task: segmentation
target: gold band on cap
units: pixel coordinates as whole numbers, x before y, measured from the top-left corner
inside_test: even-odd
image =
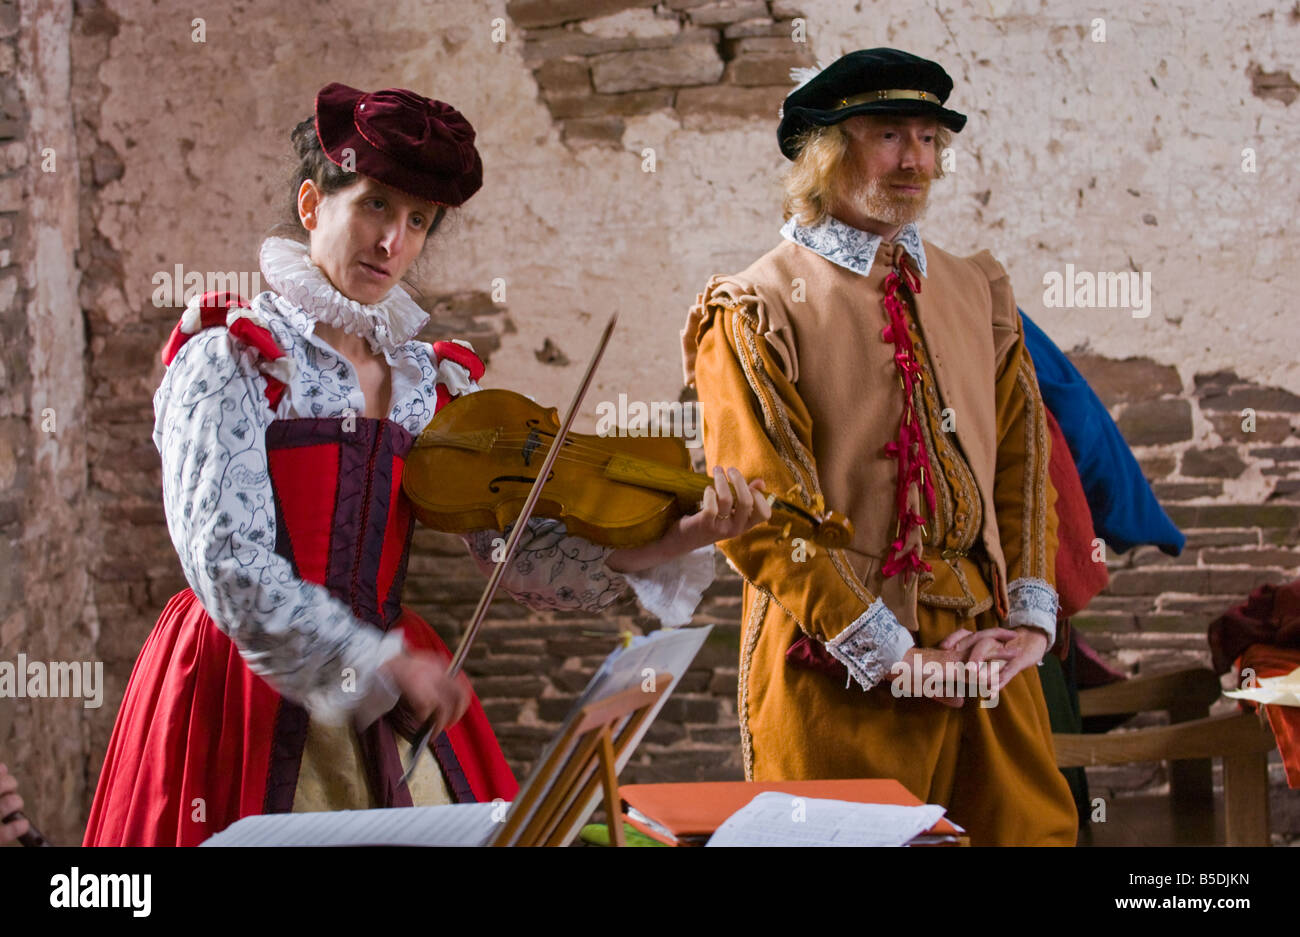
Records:
[[[881,100],[906,99],[923,101],[937,104],[941,103],[936,95],[925,91],[896,89],[882,89],[840,99],[834,109],[841,109],[863,103]]]

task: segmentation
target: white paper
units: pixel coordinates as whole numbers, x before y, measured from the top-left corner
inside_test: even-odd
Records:
[[[566,717],[565,725],[576,719],[582,707],[635,687],[650,690],[665,689],[617,762],[616,771],[621,772],[681,678],[685,674],[713,626],[684,628],[664,628],[646,635],[633,637],[629,648],[618,647],[608,655]],[[583,822],[590,816],[603,796],[603,788],[597,787],[570,826],[562,832],[565,846],[574,839]],[[544,749],[536,764],[543,765],[565,730],[564,726]],[[516,797],[521,800],[534,781],[530,776]],[[626,717],[614,726],[613,734],[616,738],[627,721]],[[664,689],[664,675],[673,677]],[[591,777],[590,770],[583,779]]]
[[[1225,691],[1224,695],[1233,698],[1250,700],[1263,704],[1290,706],[1300,706],[1300,667],[1290,673],[1278,677],[1256,678],[1257,687],[1233,691]]]
[[[944,807],[936,805],[908,806],[869,804],[805,797],[770,791],[762,793],[723,823],[706,844],[711,847],[758,846],[901,846],[932,827],[945,815]]]
[[[286,813],[251,816],[238,821],[200,845],[207,846],[484,846],[508,813],[503,803],[471,804],[324,812]]]

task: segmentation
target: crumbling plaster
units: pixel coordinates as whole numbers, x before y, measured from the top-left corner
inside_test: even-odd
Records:
[[[111,4],[123,22],[100,75],[107,88],[99,131],[126,164],[122,177],[103,190],[99,228],[124,255],[127,306],[122,315],[149,301],[151,275],[180,261],[189,269],[252,269],[255,244],[282,208],[290,125],[310,112],[313,92],[331,79],[369,88],[402,84],[454,103],[476,124],[485,165],[485,187],[432,246],[432,290],[484,289],[503,276],[516,332],[494,357],[489,382],[524,388],[557,402],[571,387],[604,316],[617,309],[622,325],[592,395],[674,400],[681,385],[676,339],[687,308],[712,273],[736,271],[776,242],[780,220],[774,123],[729,120],[707,130],[686,127],[662,113],[628,119],[621,149],[564,146],[541,99],[503,3],[396,2],[383,23],[344,5],[249,3],[181,10],[135,0]],[[1111,358],[1140,354],[1177,366],[1186,385],[1195,372],[1233,368],[1244,377],[1300,391],[1287,314],[1286,277],[1300,258],[1288,225],[1300,188],[1288,155],[1298,143],[1294,106],[1252,94],[1248,68],[1296,69],[1297,16],[1278,4],[1135,4],[1083,12],[1069,3],[948,5],[805,0],[809,37],[819,60],[858,47],[889,44],[936,58],[957,82],[951,104],[971,117],[956,141],[956,168],[936,186],[925,235],[956,254],[990,247],[1010,271],[1020,303],[1067,349],[1085,344]],[[1083,271],[1144,269],[1152,275],[1152,315],[1144,320],[1117,309],[1043,309],[1041,276],[1068,263]],[[563,373],[533,357],[549,336],[573,362]],[[206,43],[190,41],[194,15],[206,17]],[[1258,173],[1240,171],[1244,147],[1257,150]],[[1093,16],[1105,19],[1106,42],[1092,42]],[[506,43],[492,42],[495,19],[505,19]],[[644,148],[654,149],[655,172],[643,172]]]

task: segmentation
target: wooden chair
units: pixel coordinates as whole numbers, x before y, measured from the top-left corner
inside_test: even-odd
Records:
[[[1167,805],[1173,820],[1175,840],[1198,834],[1208,844],[1215,836],[1214,800],[1209,758],[1223,758],[1223,841],[1228,845],[1269,845],[1267,758],[1274,745],[1273,735],[1260,715],[1244,712],[1210,718],[1209,706],[1221,697],[1221,686],[1215,674],[1207,668],[1193,668],[1122,681],[1078,693],[1082,717],[1167,710],[1171,725],[1097,734],[1053,734],[1059,768],[1170,760],[1170,794]]]

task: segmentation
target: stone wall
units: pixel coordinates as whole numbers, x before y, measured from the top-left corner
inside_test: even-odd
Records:
[[[783,0],[742,0],[731,2],[612,0],[594,3],[512,0],[506,7],[513,22],[525,30],[523,52],[551,115],[561,125],[564,142],[576,145],[595,143],[621,147],[627,117],[664,111],[687,123],[716,120],[720,117],[773,118],[790,87],[790,69],[814,65],[802,12]]]
[[[80,179],[74,134],[69,49],[72,10],[66,3],[0,2],[0,334],[0,594],[0,660],[20,664],[19,654],[43,665],[72,665],[94,680],[98,626],[88,565],[103,546],[98,542],[86,477],[85,339],[77,295],[77,213]],[[88,682],[81,697],[4,699],[0,704],[0,758],[24,779],[39,827],[62,843],[79,839],[96,770],[90,763],[88,733],[96,718],[110,719],[121,697],[101,685],[102,704],[96,709]]]
[[[431,246],[422,303],[436,314],[426,338],[467,337],[490,358],[487,384],[524,390],[553,404],[567,399],[601,322],[616,308],[622,323],[589,399],[679,400],[682,394],[676,338],[688,306],[711,274],[741,269],[776,242],[780,200],[774,126],[790,68],[885,43],[938,59],[955,78],[953,106],[972,117],[922,228],[933,242],[962,255],[989,246],[1010,271],[1020,304],[1071,355],[1108,405],[1189,544],[1178,559],[1145,547],[1109,559],[1113,584],[1076,623],[1096,647],[1131,674],[1208,661],[1204,624],[1260,582],[1295,578],[1300,505],[1295,344],[1288,273],[1300,260],[1290,218],[1300,187],[1286,157],[1298,143],[1294,49],[1300,14],[1253,0],[1204,9],[1147,2],[1097,11],[1110,27],[1106,44],[1092,42],[1093,23],[1065,2],[897,8],[879,1],[494,0],[481,4],[398,0],[377,20],[340,7],[319,10],[308,41],[278,3],[198,11],[139,0],[79,0],[70,11],[51,0],[0,0],[0,655],[103,661],[107,687],[98,711],[70,701],[0,701],[0,757],[22,771],[47,831],[63,843],[78,840],[121,693],[140,646],[168,597],[184,585],[163,520],[150,400],[162,373],[157,353],[180,309],[151,301],[151,276],[181,262],[189,271],[253,270],[257,243],[286,202],[287,134],[324,82],[410,87],[457,104],[478,128],[487,184]],[[618,631],[654,627],[630,602],[605,618],[534,613],[498,600],[469,668],[515,770],[523,772]],[[631,780],[740,777],[735,707],[739,584],[723,562],[696,620],[717,624],[715,634],[625,776]],[[483,584],[456,540],[420,531],[412,560],[407,600],[453,643]],[[1154,313],[1143,320],[1115,310],[1068,311],[1043,306],[1042,275],[1069,262],[1088,270],[1153,270]],[[1103,796],[1159,787],[1166,779],[1161,765],[1092,773]],[[1274,831],[1300,832],[1300,816],[1274,765]],[[59,170],[43,174],[39,154],[53,145]],[[1257,151],[1258,173],[1240,171],[1244,147]],[[58,431],[41,431],[41,413],[53,406]],[[204,42],[193,39],[194,16],[206,16]]]
[[[27,102],[17,81],[19,9],[15,3],[0,4],[0,148],[0,280],[0,327],[3,331],[0,361],[0,574],[0,646],[7,650],[26,642],[29,627],[21,562],[23,555],[23,494],[31,473],[33,434],[28,423],[32,380],[24,351],[30,344],[26,311],[27,292],[22,285],[21,257],[16,248],[21,225],[27,154]],[[31,751],[21,752],[14,744],[15,718],[31,719],[29,704],[0,702],[0,759],[14,769],[19,756],[34,761]]]

